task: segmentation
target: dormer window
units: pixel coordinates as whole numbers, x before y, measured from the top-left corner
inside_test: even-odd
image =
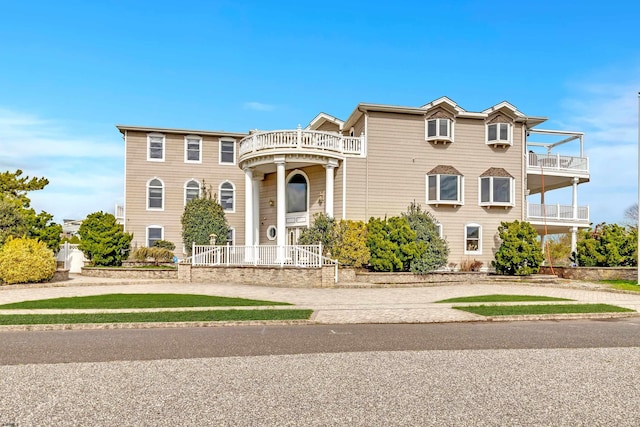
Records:
[[[428,119],[426,128],[426,141],[439,141],[450,142],[453,140],[452,133],[452,120],[445,118],[436,118],[432,119]]]
[[[512,145],[512,125],[509,123],[499,122],[501,123],[493,123],[487,125],[487,144],[496,145]]]

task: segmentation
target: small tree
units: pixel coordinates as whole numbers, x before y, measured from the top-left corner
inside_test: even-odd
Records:
[[[541,247],[537,240],[537,232],[530,223],[516,220],[512,222],[502,222],[498,229],[499,237],[502,242],[495,256],[495,259],[492,264],[497,273],[508,275],[528,275],[539,272],[539,268],[543,261],[543,255]]]
[[[182,234],[183,242],[188,253],[190,256],[192,249],[192,244],[202,245],[206,245],[210,244],[212,234],[216,235],[216,244],[225,244],[229,229],[222,206],[218,203],[217,198],[204,197],[191,199],[186,205],[181,219],[182,227]]]
[[[133,235],[123,231],[122,225],[117,223],[116,218],[112,214],[100,212],[96,212],[88,215],[79,228],[78,234],[80,235],[81,240],[79,248],[92,263],[97,266],[120,266],[128,251]]]
[[[416,241],[424,243],[424,251],[421,256],[413,259],[410,264],[410,271],[420,274],[428,273],[446,265],[449,253],[449,249],[446,241],[441,238],[435,217],[429,212],[422,210],[421,206],[415,202],[410,204],[406,213],[401,214],[407,220],[411,228],[416,234]]]
[[[372,217],[367,224],[367,243],[370,253],[370,264],[375,271],[408,271],[410,264],[412,260],[421,256],[425,249],[425,242],[416,242],[416,234],[410,227],[406,218],[398,217],[392,217],[384,220]]]
[[[321,244],[323,247],[323,254],[325,255],[329,252],[333,253],[332,251],[335,239],[334,232],[335,220],[331,217],[324,213],[316,213],[313,218],[313,222],[310,227],[302,231],[297,241],[299,245],[314,245]]]
[[[365,223],[361,221],[343,220],[334,223],[334,241],[331,250],[331,256],[339,261],[338,262],[344,265],[358,268],[368,264],[370,257],[369,249],[367,246],[367,227]]]
[[[578,265],[583,266],[613,267],[620,266],[637,266],[637,251],[638,231],[637,227],[625,227],[615,224],[610,224],[602,223],[595,226],[593,230],[580,231],[577,246],[577,259]]]

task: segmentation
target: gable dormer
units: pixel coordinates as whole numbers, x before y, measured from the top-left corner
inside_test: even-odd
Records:
[[[501,113],[494,113],[487,118],[486,123],[486,136],[485,141],[487,145],[504,148],[513,145],[513,136],[514,120],[505,114]]]
[[[454,142],[454,131],[455,119],[457,115],[464,111],[453,101],[446,97],[440,98],[420,107],[428,111],[425,114],[425,140],[431,143],[436,144],[442,143],[446,144]]]

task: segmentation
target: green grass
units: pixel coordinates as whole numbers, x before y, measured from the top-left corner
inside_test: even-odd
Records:
[[[483,305],[477,306],[460,306],[452,308],[484,316],[526,315],[555,314],[584,313],[601,313],[624,312],[634,312],[634,310],[605,304],[575,304],[545,305],[521,305],[499,306],[487,306]]]
[[[627,291],[640,292],[640,286],[638,286],[637,281],[633,280],[601,280],[597,282],[600,283],[610,285],[611,288],[621,290]]]
[[[524,302],[547,301],[571,301],[570,299],[558,298],[542,296],[520,295],[495,294],[491,295],[487,295],[466,297],[451,298],[435,302],[439,303],[460,303],[483,302]]]
[[[24,325],[47,324],[73,324],[96,323],[136,323],[159,322],[195,322],[218,321],[241,321],[264,320],[308,320],[314,310],[300,309],[275,310],[222,310],[200,311],[168,312],[140,313],[107,313],[85,314],[59,314],[37,315],[0,315],[0,325]]]
[[[251,306],[274,305],[292,305],[288,303],[214,296],[187,294],[106,294],[93,296],[69,297],[29,301],[0,305],[0,309],[117,309],[140,308],[212,307],[223,306]]]

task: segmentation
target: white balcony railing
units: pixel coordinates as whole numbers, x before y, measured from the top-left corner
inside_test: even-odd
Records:
[[[191,257],[185,260],[195,266],[282,266],[313,267],[318,268],[324,265],[333,265],[337,262],[323,256],[321,245],[289,245],[281,247],[274,245],[230,246],[193,245]]]
[[[548,154],[528,153],[528,169],[533,171],[541,169],[546,170],[567,171],[589,173],[589,159],[585,157],[566,156],[557,154]]]
[[[574,207],[569,205],[549,204],[533,204],[529,203],[527,206],[527,215],[529,220],[565,221],[589,222],[589,206],[578,206],[574,215]]]
[[[365,136],[355,137],[344,136],[336,133],[319,131],[305,130],[299,128],[295,130],[280,130],[264,132],[258,132],[242,139],[239,146],[239,156],[241,157],[250,153],[254,153],[278,149],[309,149],[333,153],[342,155],[359,156],[364,156],[365,152]]]

